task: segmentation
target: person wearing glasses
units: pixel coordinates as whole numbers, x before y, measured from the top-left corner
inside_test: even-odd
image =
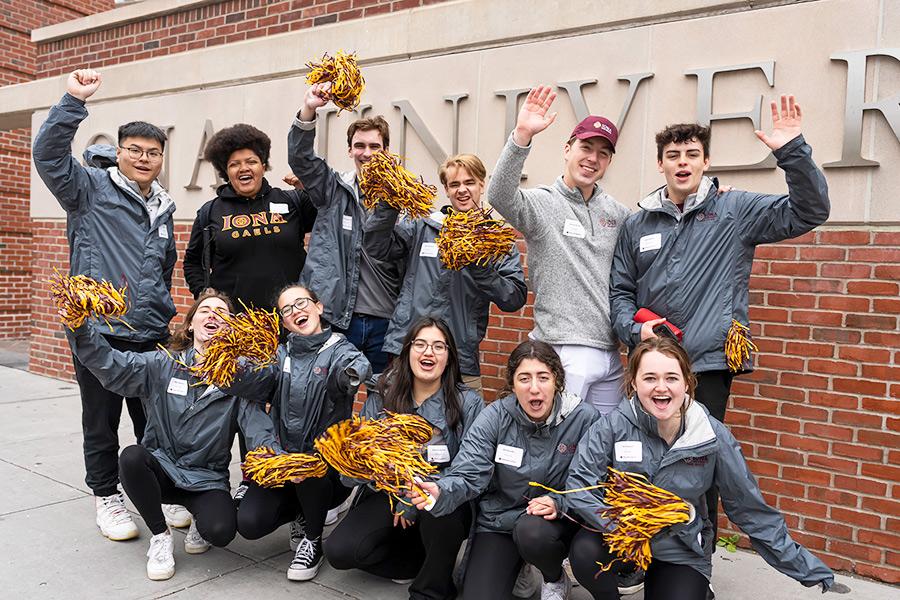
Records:
[[[351,416],[354,399],[359,386],[371,377],[371,366],[365,356],[341,334],[334,331],[322,318],[324,307],[312,290],[293,283],[277,295],[276,305],[288,334],[285,343],[279,346],[276,363],[261,370],[243,369],[236,374],[235,384],[250,391],[244,397],[261,402],[272,401],[270,415],[282,447],[288,453],[315,453],[313,441],[330,426]],[[287,571],[288,580],[305,581],[314,579],[323,560],[322,539],[328,510],[340,506],[352,491],[342,484],[337,473],[330,467],[325,477],[299,480],[279,488],[264,488],[251,481],[237,512],[237,531],[246,539],[258,539],[274,531],[286,523],[291,523],[290,545],[295,555]]]
[[[66,332],[77,358],[109,389],[117,394],[138,397],[143,402],[147,417],[146,431],[140,443],[124,448],[118,462],[123,487],[151,532],[146,571],[150,580],[167,580],[175,574],[174,543],[160,502],[174,502],[188,507],[193,515],[190,529],[184,540],[184,551],[189,554],[205,553],[212,546],[225,547],[236,535],[236,511],[229,492],[229,468],[234,429],[240,429],[254,445],[266,445],[280,451],[272,423],[260,403],[252,403],[242,398],[239,383],[226,390],[204,384],[181,366],[201,364],[209,341],[224,324],[222,315],[233,310],[229,296],[208,288],[193,303],[182,322],[176,326],[168,345],[176,360],[166,351],[135,352],[116,350],[101,332],[104,325],[90,320],[75,330]]]
[[[399,297],[388,327],[383,347],[384,352],[396,356],[401,350],[402,342],[410,326],[423,316],[429,315],[442,318],[450,326],[459,349],[459,363],[464,382],[475,390],[482,390],[478,348],[485,335],[492,301],[503,312],[516,312],[525,304],[527,289],[518,249],[514,244],[507,254],[495,263],[484,265],[471,264],[459,270],[445,268],[439,257],[436,242],[445,218],[451,211],[464,212],[479,208],[485,187],[486,169],[481,160],[473,154],[458,154],[447,159],[439,168],[439,176],[451,205],[434,212],[425,219],[402,220],[398,223],[398,210],[383,202],[376,206],[365,227],[364,250],[378,260],[405,262],[406,266]]]
[[[89,116],[84,103],[101,86],[101,73],[87,68],[70,73],[63,98],[52,108],[34,139],[33,158],[38,174],[66,213],[71,275],[85,275],[94,279],[128,284],[129,308],[122,322],[113,322],[102,334],[113,350],[142,352],[152,350],[168,337],[168,324],[176,312],[170,292],[176,253],[173,225],[174,201],[156,179],[162,170],[166,136],[159,127],[139,120],[120,126],[114,164],[104,169],[81,166],[72,154],[72,142],[81,121]],[[124,394],[107,389],[76,356],[72,356],[81,397],[86,483],[95,496],[96,522],[102,534],[113,541],[135,538],[139,532],[124,504],[124,499],[118,488],[118,431]],[[142,439],[146,422],[139,398],[129,396],[126,400],[136,440]],[[188,526],[190,517],[181,509],[167,517],[175,526]]]
[[[470,506],[466,502],[444,516],[437,517],[426,511],[420,511],[410,504],[391,500],[387,493],[364,487],[359,499],[325,544],[325,555],[334,569],[358,569],[405,584],[410,583],[409,598],[413,600],[456,598],[452,574],[459,547],[468,534],[472,518]],[[463,384],[459,363],[459,354],[449,325],[440,319],[425,317],[416,321],[404,337],[399,356],[379,378],[377,387],[369,393],[361,414],[362,418],[377,419],[385,417],[385,412],[417,414],[434,427],[433,437],[423,449],[424,457],[441,472],[447,469],[459,450],[461,441],[484,406],[481,396]]]
[[[195,296],[206,287],[211,286],[229,293],[239,311],[245,306],[271,310],[274,294],[285,285],[298,281],[306,259],[304,236],[311,231],[316,218],[316,210],[305,191],[296,189],[284,190],[271,186],[263,174],[270,169],[269,161],[271,146],[270,137],[251,125],[242,123],[217,131],[207,143],[203,154],[226,183],[218,187],[215,198],[207,202],[198,210],[184,258],[184,275],[191,293]]]

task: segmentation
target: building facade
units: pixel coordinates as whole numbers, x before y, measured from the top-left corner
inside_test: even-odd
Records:
[[[769,501],[783,511],[796,537],[835,568],[895,583],[900,581],[900,338],[900,210],[893,196],[900,184],[900,3],[873,0],[756,1],[662,0],[653,2],[504,0],[403,1],[373,0],[148,0],[110,10],[112,2],[52,2],[72,8],[52,18],[40,10],[51,2],[15,2],[44,18],[22,22],[16,31],[31,31],[31,40],[2,46],[0,57],[10,69],[0,71],[0,150],[6,159],[0,167],[0,319],[3,337],[31,336],[31,371],[59,377],[71,376],[71,360],[47,290],[49,275],[68,266],[64,215],[30,167],[28,140],[65,89],[64,76],[77,67],[102,69],[105,83],[88,104],[90,116],[77,135],[74,150],[114,135],[118,124],[135,119],[152,120],[170,134],[163,179],[178,204],[176,234],[182,254],[196,209],[212,196],[216,182],[212,166],[198,159],[206,139],[218,128],[247,121],[273,137],[273,182],[288,172],[285,137],[304,92],[305,63],[337,48],[359,52],[368,86],[357,113],[319,115],[318,152],[339,168],[349,168],[343,130],[356,115],[384,114],[392,126],[392,150],[404,156],[408,167],[436,184],[436,167],[449,153],[477,152],[491,169],[513,124],[519,101],[533,84],[556,85],[558,122],[535,140],[523,186],[550,182],[562,171],[561,149],[572,126],[588,113],[607,115],[620,126],[621,137],[603,186],[629,207],[664,182],[656,170],[653,134],[669,122],[694,121],[712,124],[712,165],[722,184],[774,193],[786,189],[783,175],[752,130],[769,128],[768,101],[783,93],[795,93],[804,110],[804,133],[828,179],[833,212],[826,226],[792,241],[758,248],[751,281],[752,331],[759,350],[754,373],[736,380],[728,419]],[[505,359],[531,328],[531,302],[518,314],[493,313],[481,355],[490,397],[502,386]],[[179,263],[174,294],[181,309],[189,300]]]

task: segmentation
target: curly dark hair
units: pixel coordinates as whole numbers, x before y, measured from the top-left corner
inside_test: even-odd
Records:
[[[513,393],[515,372],[523,361],[528,358],[535,359],[547,366],[554,377],[556,392],[562,392],[565,388],[565,372],[560,357],[551,345],[541,341],[528,339],[517,346],[509,356],[505,377],[505,386],[501,391],[501,395]]]
[[[216,132],[208,141],[204,150],[204,159],[212,164],[222,179],[228,181],[227,164],[230,157],[236,151],[246,149],[250,150],[256,154],[264,165],[266,170],[270,169],[269,161],[271,145],[271,140],[265,133],[249,124],[240,123]]]
[[[672,142],[678,144],[696,140],[701,144],[703,149],[704,157],[710,157],[710,143],[711,131],[709,127],[703,126],[696,123],[682,123],[670,125],[656,134],[655,139],[657,147],[657,157],[658,161],[662,161],[663,151],[664,147]]]

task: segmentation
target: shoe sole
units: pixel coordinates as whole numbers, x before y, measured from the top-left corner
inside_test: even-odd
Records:
[[[165,571],[152,572],[148,570],[147,575],[150,580],[157,581],[162,581],[167,580],[173,577],[175,572],[174,566],[172,569]]]
[[[111,534],[98,525],[101,534],[108,539],[112,541],[125,541],[133,539],[139,537],[139,532],[137,529],[124,535],[115,535]]]
[[[192,520],[189,518],[182,521],[169,520],[168,516],[165,520],[167,525],[170,527],[179,528],[187,528],[191,526]]]
[[[184,549],[187,554],[201,554],[206,552],[210,549],[211,545],[204,545],[200,546],[196,545],[189,545],[185,544]]]
[[[313,579],[316,575],[323,561],[321,561],[313,566],[306,569],[293,569],[289,568],[287,572],[287,578],[292,581],[308,581]]]

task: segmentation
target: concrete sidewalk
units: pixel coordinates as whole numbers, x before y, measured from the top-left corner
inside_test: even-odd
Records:
[[[239,538],[225,549],[213,549],[202,555],[185,555],[182,544],[183,532],[176,533],[176,576],[165,582],[150,582],[144,574],[149,533],[136,511],[134,516],[141,530],[141,538],[127,542],[110,542],[100,535],[94,523],[94,502],[84,482],[79,394],[76,385],[0,366],[0,479],[6,484],[0,487],[0,538],[5,543],[0,571],[0,598],[45,599],[115,598],[119,600],[169,597],[190,599],[235,597],[329,599],[347,598],[397,600],[408,598],[403,587],[360,572],[338,572],[325,565],[313,583],[291,583],[284,576],[293,554],[288,551],[288,527],[253,543]],[[770,568],[756,554],[718,552],[714,560],[714,584],[719,599],[799,600],[822,597],[817,589],[807,589]],[[896,600],[900,595],[895,587],[839,575],[837,579],[852,588],[851,594],[829,597],[868,600]],[[119,436],[125,446],[134,440],[126,410]],[[590,597],[579,588],[572,595],[573,600],[586,600]],[[237,461],[232,466],[232,482],[237,481]],[[642,600],[642,593],[629,598]]]

